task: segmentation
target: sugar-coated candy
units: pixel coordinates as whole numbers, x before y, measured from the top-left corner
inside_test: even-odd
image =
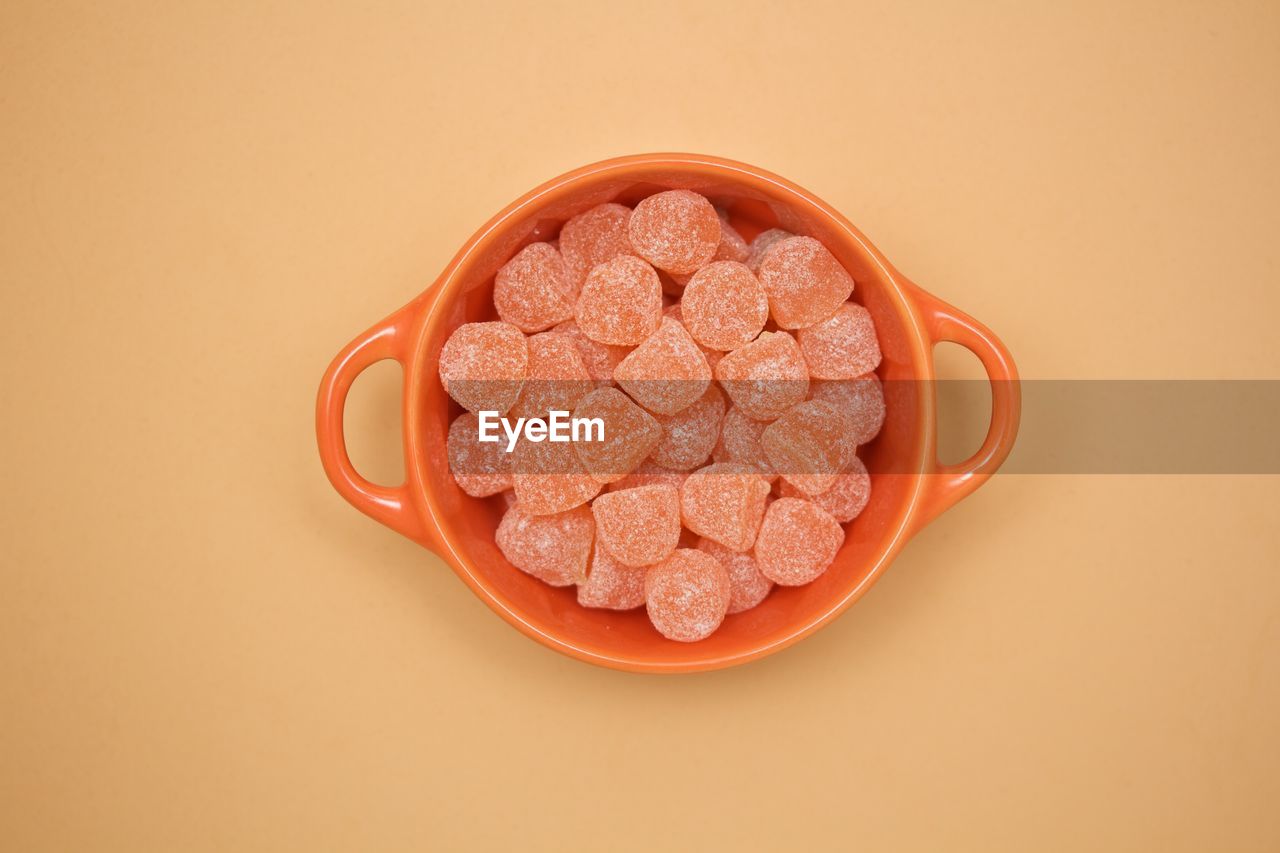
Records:
[[[745,262],[753,272],[758,272],[760,264],[769,248],[782,240],[795,236],[790,232],[777,228],[773,228],[762,232],[755,237],[749,245],[747,258]]]
[[[593,268],[588,274],[578,298],[574,317],[578,326],[586,336],[600,343],[618,346],[632,346],[640,343],[658,328],[662,314],[662,289],[655,270],[643,260],[632,255],[620,255]]]
[[[672,415],[688,407],[702,397],[711,381],[712,371],[704,354],[679,322],[668,317],[662,319],[659,328],[626,357],[614,370],[615,381],[634,399],[655,414]]]
[[[542,331],[573,316],[575,298],[569,272],[560,253],[550,243],[539,242],[528,245],[497,271],[494,284],[493,301],[500,318],[527,333]]]
[[[796,336],[808,366],[811,377],[817,379],[851,379],[874,370],[882,359],[873,321],[866,308],[856,303],[848,302],[843,305],[830,317],[814,325],[799,330]]]
[[[677,546],[681,526],[679,493],[673,486],[660,484],[608,492],[599,496],[591,505],[599,542],[614,559],[628,566],[649,566],[664,560]]]
[[[574,320],[568,320],[553,327],[552,331],[567,335],[572,339],[592,379],[599,385],[611,385],[613,371],[616,366],[631,350],[626,347],[603,344],[589,338],[583,333]]]
[[[526,438],[518,442],[511,454],[513,482],[519,505],[529,514],[539,515],[559,513],[584,504],[600,492],[602,485],[585,468],[572,442],[533,441]]]
[[[732,261],[745,264],[751,252],[746,241],[734,227],[730,225],[725,217],[721,215],[721,239],[711,261]]]
[[[635,470],[654,450],[663,437],[663,430],[656,419],[619,390],[610,387],[597,389],[583,397],[573,412],[573,418],[599,419],[603,425],[603,439],[573,442],[573,446],[587,471],[601,483],[615,482]]]
[[[728,575],[723,565],[714,557],[697,549],[679,548],[661,563],[650,568],[645,575],[645,599],[648,616],[655,627],[664,637],[681,642],[692,642],[706,638],[720,626],[729,606],[731,591]]]
[[[831,565],[844,540],[844,532],[837,520],[816,504],[800,498],[784,497],[771,502],[765,515],[754,549],[758,568],[764,576],[782,586],[796,586],[806,584],[816,579]]]
[[[855,457],[856,446],[846,431],[844,418],[836,407],[820,400],[810,400],[795,404],[764,430],[761,436],[761,444],[773,468],[788,482],[806,495],[816,495],[831,487],[839,473],[845,469]]]
[[[859,516],[869,501],[871,486],[869,474],[863,462],[855,456],[846,470],[837,476],[834,482],[827,490],[815,495],[807,495],[788,482],[783,482],[781,488],[781,496],[806,498],[827,511],[840,523],[847,523]]]
[[[688,472],[671,470],[660,466],[650,460],[645,460],[632,472],[609,486],[608,491],[617,491],[646,485],[665,484],[670,485],[678,489],[688,477]]]
[[[613,559],[597,540],[594,546],[586,579],[577,584],[577,601],[581,606],[600,609],[629,610],[643,606],[645,601],[644,586],[645,568],[627,566]]]
[[[857,445],[870,443],[880,431],[885,419],[886,409],[882,383],[874,373],[869,373],[851,380],[814,381],[811,386],[811,398],[825,401],[835,406],[844,417],[848,434]]]
[[[735,463],[713,463],[691,474],[680,487],[680,506],[684,525],[699,535],[716,541],[732,550],[741,552],[751,548],[763,517],[770,489],[768,482],[753,468]]]
[[[438,367],[441,381],[449,395],[462,406],[473,413],[491,409],[505,415],[517,400],[527,374],[529,354],[525,336],[516,326],[503,322],[481,322],[462,325],[451,334],[441,350]]]
[[[772,420],[792,405],[805,399],[808,389],[808,372],[800,349],[794,338],[785,332],[764,332],[748,344],[725,355],[716,366],[716,377],[732,401],[749,417],[759,420]]]
[[[595,386],[576,346],[568,335],[556,332],[543,332],[527,338],[529,354],[527,377],[520,396],[510,413],[515,417],[545,417],[551,410],[572,411],[582,397]]]
[[[730,461],[752,466],[770,481],[777,477],[777,473],[772,467],[760,442],[760,438],[770,422],[751,419],[736,405],[729,407],[723,420],[717,447],[719,454],[716,461]]]
[[[670,273],[681,274],[693,273],[712,259],[721,240],[721,222],[710,202],[699,194],[686,190],[672,190],[654,194],[640,202],[633,212],[629,225],[629,239],[633,250],[655,266]]]
[[[710,455],[718,439],[721,422],[725,413],[725,403],[723,395],[713,383],[707,389],[701,399],[679,413],[669,416],[658,416],[657,420],[661,428],[662,438],[652,452],[652,460],[658,465],[671,470],[686,471],[696,468],[704,463]]]
[[[728,614],[738,613],[753,608],[762,602],[773,588],[774,583],[759,572],[754,555],[749,552],[735,552],[710,539],[700,538],[696,547],[700,550],[716,558],[726,570],[730,584],[730,602],[727,610]]]
[[[580,288],[587,275],[595,266],[632,251],[628,237],[628,227],[632,212],[628,207],[614,203],[604,203],[596,206],[568,220],[561,229],[559,239],[560,251],[576,289]]]
[[[479,420],[476,414],[464,412],[450,424],[446,444],[450,472],[461,489],[471,497],[487,497],[512,488],[513,482],[510,467],[510,459],[501,443],[479,442]]]
[[[730,351],[745,345],[760,334],[769,316],[769,304],[764,290],[757,278],[744,264],[732,261],[716,261],[695,272],[684,291],[680,306],[682,319],[692,337],[700,344],[713,350]]]
[[[541,515],[531,514],[518,502],[505,512],[495,536],[497,546],[509,562],[520,570],[553,586],[567,586],[585,579],[595,530],[594,520],[589,508],[581,507],[557,514]]]
[[[854,288],[854,281],[827,248],[815,239],[808,237],[791,237],[778,242],[768,249],[759,266],[758,276],[768,297],[772,318],[782,329],[795,329],[810,326],[827,319],[848,299]]]

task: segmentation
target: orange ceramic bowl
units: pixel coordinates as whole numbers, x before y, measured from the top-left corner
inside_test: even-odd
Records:
[[[544,645],[587,662],[633,671],[686,672],[728,667],[769,655],[811,634],[843,612],[871,586],[914,533],[984,482],[1006,458],[1016,435],[1021,397],[1013,360],[1000,341],[981,324],[909,282],[839,213],[800,187],[761,169],[705,155],[655,154],[619,158],[576,169],[527,193],[484,225],[426,291],[342,348],[322,377],[315,422],[322,464],[332,484],[354,507],[438,554],[484,602],[513,626]],[[857,280],[855,295],[875,319],[884,358],[878,373],[886,384],[887,418],[879,438],[858,451],[872,472],[872,500],[851,525],[835,562],[817,581],[803,587],[777,588],[759,607],[729,617],[711,637],[691,645],[667,640],[652,628],[643,610],[620,613],[579,607],[574,588],[553,588],[513,568],[494,545],[494,533],[504,508],[503,498],[474,499],[461,492],[450,475],[445,450],[447,427],[458,411],[438,380],[437,361],[444,342],[461,323],[494,318],[491,297],[495,271],[526,243],[554,237],[563,221],[597,204],[615,200],[631,205],[653,192],[680,187],[700,192],[730,210],[730,220],[748,237],[772,226],[818,238]],[[362,370],[381,359],[396,359],[404,369],[403,445],[407,481],[395,487],[372,484],[355,472],[344,446],[343,407],[351,383]],[[933,346],[951,340],[976,353],[992,382],[992,421],[983,445],[967,462],[947,466],[937,462]]]

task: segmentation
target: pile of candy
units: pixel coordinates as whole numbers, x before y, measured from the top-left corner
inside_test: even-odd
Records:
[[[844,539],[843,525],[858,516],[870,497],[870,477],[854,451],[877,435],[885,416],[883,392],[874,372],[882,356],[868,310],[850,300],[855,281],[818,240],[771,228],[747,243],[707,199],[687,190],[670,190],[647,197],[633,209],[614,203],[600,205],[565,222],[557,241],[528,244],[496,274],[493,303],[500,321],[464,324],[453,333],[440,353],[439,370],[445,389],[466,410],[450,426],[447,449],[452,473],[462,489],[474,498],[505,494],[508,506],[496,533],[497,545],[513,566],[553,586],[577,585],[577,600],[585,607],[625,610],[645,606],[655,629],[672,640],[699,641],[717,630],[725,616],[757,606],[775,586],[808,584],[828,569]],[[513,446],[479,441],[479,412],[497,412],[509,418],[543,417],[554,409],[603,422],[603,440],[564,442],[520,440]]]

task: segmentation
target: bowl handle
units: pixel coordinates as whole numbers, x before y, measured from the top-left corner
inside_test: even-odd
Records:
[[[983,324],[911,283],[910,291],[930,341],[931,358],[933,345],[943,341],[959,344],[972,352],[981,361],[991,384],[992,413],[989,428],[983,444],[971,457],[957,464],[945,465],[936,459],[937,438],[935,421],[931,458],[926,462],[928,475],[925,496],[914,528],[918,530],[982,485],[1001,465],[1010,453],[1018,431],[1021,406],[1021,390],[1017,370],[1011,355],[1001,341]]]
[[[332,485],[345,499],[362,512],[407,537],[436,551],[433,534],[426,529],[407,485],[385,486],[372,483],[361,476],[351,463],[345,444],[343,424],[344,407],[349,390],[356,377],[372,364],[385,359],[393,359],[400,363],[405,376],[409,374],[408,355],[411,325],[417,303],[411,303],[372,327],[345,346],[331,362],[321,381],[316,406],[316,433],[322,465]]]

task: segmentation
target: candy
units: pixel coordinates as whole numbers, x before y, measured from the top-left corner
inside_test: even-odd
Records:
[[[811,398],[833,404],[841,413],[845,420],[846,430],[852,441],[859,445],[866,444],[873,440],[879,432],[885,420],[886,410],[882,383],[875,374],[867,374],[851,380],[818,381],[812,382]]]
[[[575,287],[580,288],[588,273],[596,266],[620,255],[632,253],[627,233],[632,210],[617,203],[605,203],[597,206],[568,220],[561,229],[559,239],[560,251]]]
[[[585,503],[598,494],[601,488],[601,483],[589,474],[579,458],[573,443],[545,441],[536,442],[526,439],[518,442],[511,454],[514,490],[520,507],[529,514],[542,515],[564,512]]]
[[[692,473],[680,488],[680,506],[684,525],[697,534],[716,541],[734,551],[742,552],[751,549],[764,513],[770,489],[769,484],[755,469],[735,463],[715,463]]]
[[[685,190],[672,190],[651,195],[636,206],[629,224],[629,240],[634,251],[658,268],[674,274],[691,274],[712,259],[721,240],[721,222],[710,202],[696,193]]]
[[[664,468],[647,459],[639,465],[634,471],[609,486],[609,491],[617,491],[646,485],[663,484],[670,485],[678,489],[688,477],[688,472],[676,471]]]
[[[663,430],[656,419],[616,388],[600,388],[584,396],[573,412],[574,418],[599,418],[603,424],[603,440],[574,442],[574,447],[586,470],[597,480],[604,483],[617,481],[631,472],[657,447],[663,436]]]
[[[725,217],[721,216],[721,239],[711,261],[732,261],[744,264],[748,259],[750,254],[749,246],[745,240],[732,225],[730,225]]]
[[[855,456],[845,471],[838,475],[830,488],[816,495],[808,496],[788,482],[782,482],[781,495],[788,497],[802,497],[808,499],[828,512],[840,523],[846,523],[853,520],[862,512],[869,500],[871,487],[869,474],[864,464]]]
[[[854,288],[853,280],[826,247],[811,237],[793,237],[779,241],[768,249],[759,266],[758,275],[766,293],[773,319],[782,329],[793,329],[811,326],[828,318],[848,299]]]
[[[844,540],[844,531],[834,517],[814,503],[799,498],[783,497],[770,504],[759,532],[754,550],[758,568],[763,575],[779,585],[796,586],[811,582],[821,575],[833,561]]]
[[[794,235],[782,229],[774,228],[759,233],[749,244],[748,254],[745,264],[754,272],[758,272],[760,264],[768,250],[775,244]]]
[[[653,413],[672,415],[688,407],[701,398],[710,383],[712,371],[704,355],[680,323],[670,318],[662,318],[659,328],[626,357],[614,371],[615,381],[634,399]]]
[[[587,276],[577,301],[575,317],[578,326],[587,337],[602,344],[628,346],[639,344],[659,327],[662,313],[662,290],[656,271],[644,261],[632,255],[620,255],[593,268]]]
[[[701,345],[714,350],[729,351],[742,347],[760,334],[769,316],[769,304],[763,288],[753,273],[743,264],[730,261],[718,261],[704,267],[694,274],[685,288],[680,305],[681,317],[691,336]]]
[[[811,377],[817,379],[851,379],[874,370],[882,360],[874,324],[867,309],[860,305],[850,302],[843,305],[829,318],[815,325],[799,330],[796,336],[808,366]]]
[[[730,602],[731,588],[726,570],[716,558],[702,551],[682,548],[676,550],[665,561],[647,570],[644,583],[646,608],[651,622],[665,638],[682,642],[692,642],[703,639],[715,631],[722,622]]]
[[[753,608],[763,601],[775,584],[760,573],[754,556],[750,553],[735,552],[713,540],[702,538],[697,543],[697,549],[716,558],[726,570],[730,584],[730,601],[727,611],[729,615]]]
[[[600,386],[613,385],[612,376],[614,368],[631,351],[627,347],[607,345],[592,340],[583,333],[574,320],[568,320],[553,327],[551,331],[567,335],[572,339],[592,379]]]
[[[760,439],[769,422],[750,419],[738,406],[731,406],[726,413],[721,426],[721,432],[716,450],[720,453],[716,461],[732,461],[751,466],[755,468],[770,481],[777,477],[760,443]]]
[[[542,331],[574,315],[574,291],[569,272],[559,252],[551,244],[539,242],[528,245],[497,271],[494,284],[493,301],[500,318],[526,332]]]
[[[752,342],[725,355],[716,366],[716,377],[732,401],[749,417],[759,420],[771,420],[796,403],[804,400],[808,389],[808,375],[803,356],[795,339],[785,332],[764,332]]]
[[[817,495],[831,487],[839,473],[845,469],[855,457],[856,446],[846,431],[844,418],[836,407],[823,401],[811,400],[799,403],[789,409],[762,432],[761,444],[772,467],[788,482],[806,495]]]
[[[487,409],[506,414],[517,400],[527,374],[529,355],[525,336],[513,325],[503,322],[482,322],[462,325],[452,333],[441,350],[438,368],[441,381],[449,395],[467,410],[476,413]]]
[[[545,332],[528,337],[529,359],[527,377],[520,396],[511,410],[512,417],[545,417],[551,410],[572,411],[585,394],[592,390],[594,384],[577,348],[569,336],[558,332]]]
[[[591,509],[596,522],[598,539],[610,556],[627,566],[649,566],[666,559],[676,548],[680,534],[680,503],[678,490],[669,485],[650,485],[602,494],[592,504]]]
[[[724,396],[713,383],[708,388],[700,400],[673,416],[657,416],[662,432],[661,440],[652,453],[652,461],[665,468],[680,471],[691,470],[703,464],[710,455],[718,439],[721,424],[725,411]]]
[[[510,458],[500,443],[479,442],[479,418],[474,414],[466,411],[452,422],[448,432],[446,445],[450,471],[455,480],[465,493],[473,497],[486,497],[511,488],[513,484],[510,468]]]
[[[544,515],[529,514],[520,503],[507,509],[500,523],[495,536],[497,546],[509,562],[517,568],[553,586],[565,586],[580,582],[586,577],[588,560],[596,527],[591,512],[584,506],[558,514]]]
[[[578,583],[577,600],[581,606],[601,609],[628,610],[642,606],[645,602],[644,589],[645,568],[627,566],[613,559],[597,540],[592,550],[589,572],[585,580]]]

